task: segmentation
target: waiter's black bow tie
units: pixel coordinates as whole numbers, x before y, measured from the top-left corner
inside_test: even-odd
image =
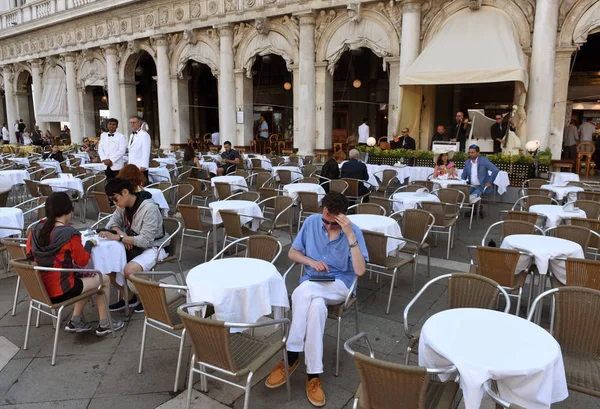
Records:
[[[115,136],[113,135],[115,134],[110,134],[109,132],[108,136],[111,137]]]
[[[139,132],[136,131],[133,131],[132,134],[135,135]]]

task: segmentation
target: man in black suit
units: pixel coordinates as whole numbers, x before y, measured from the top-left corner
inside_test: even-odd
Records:
[[[416,143],[414,139],[409,135],[409,128],[405,128],[401,131],[402,135],[399,139],[399,143],[400,147],[409,150],[416,150]]]
[[[432,142],[430,147],[431,151],[433,149],[432,147],[434,142],[448,141],[448,137],[446,134],[446,130],[444,126],[442,125],[438,125],[436,131],[433,135],[432,138]]]
[[[460,142],[460,151],[464,151],[466,143],[467,137],[467,129],[465,123],[465,119],[463,111],[457,111],[455,119],[455,123],[449,127],[449,138],[451,142]]]
[[[359,160],[360,156],[359,152],[355,149],[351,149],[349,153],[349,160],[342,165],[341,172],[341,178],[348,178],[368,181],[369,177],[366,165]],[[359,183],[359,195],[361,196],[366,194],[370,191],[363,183]],[[363,199],[363,202],[368,202],[369,200],[368,196]]]
[[[496,123],[491,126],[490,131],[494,146],[494,153],[498,153],[502,151],[502,147],[505,143],[506,129],[509,125],[511,131],[516,132],[511,119],[511,121],[508,126],[502,115],[498,114],[495,117]]]

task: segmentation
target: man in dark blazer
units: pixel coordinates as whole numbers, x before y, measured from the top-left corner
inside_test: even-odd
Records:
[[[464,114],[461,110],[456,113],[455,123],[448,128],[449,132],[448,137],[451,142],[460,142],[460,151],[463,152],[465,148],[467,137],[467,128],[465,122]]]
[[[478,186],[481,190],[477,189],[473,189],[471,193],[479,195],[480,194],[493,191],[493,183],[500,170],[485,157],[480,155],[480,148],[476,145],[471,145],[468,152],[469,158],[465,163],[464,169],[461,177],[463,180],[467,180],[470,185]],[[479,206],[479,213],[482,219],[485,216],[481,204]]]
[[[494,146],[494,153],[500,153],[505,142],[505,139],[507,126],[510,126],[511,131],[515,132],[515,129],[512,123],[508,124],[505,122],[501,114],[497,114],[495,117],[496,123],[491,126],[490,131]]]
[[[341,172],[341,178],[348,178],[361,180],[368,181],[369,177],[366,165],[359,160],[360,156],[359,152],[355,149],[352,149],[349,153],[349,160],[342,165]],[[369,189],[361,182],[359,185],[359,195],[362,196],[369,193]],[[363,202],[368,202],[369,200],[368,196],[363,199]]]
[[[407,150],[416,150],[416,143],[414,139],[409,135],[409,128],[405,128],[401,131],[402,135],[399,139],[399,144],[400,148],[403,148]]]

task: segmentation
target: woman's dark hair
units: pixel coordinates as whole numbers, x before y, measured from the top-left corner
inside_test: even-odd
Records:
[[[136,165],[132,164],[127,164],[118,172],[117,178],[126,179],[130,181],[132,186],[136,188],[141,186],[145,184],[146,180],[145,176],[139,169]]]
[[[183,160],[186,161],[193,161],[195,156],[195,152],[193,148],[191,146],[187,145],[184,149],[184,155]]]
[[[50,235],[55,226],[56,218],[65,215],[70,214],[74,209],[71,201],[67,193],[63,192],[58,192],[50,194],[45,203],[45,209],[47,220],[43,223],[38,235],[38,242],[41,247],[48,246],[51,242]]]
[[[135,192],[130,181],[126,179],[119,178],[115,178],[107,182],[105,188],[105,192],[110,198],[116,194],[120,194],[125,188],[132,194]]]
[[[327,208],[328,212],[334,215],[345,214],[348,208],[348,199],[342,194],[338,192],[328,192],[323,198],[321,204],[322,208]]]
[[[442,166],[443,164],[443,155],[448,155],[445,153],[441,153],[440,155],[439,153],[436,164],[438,166]],[[448,159],[447,160],[448,162]]]

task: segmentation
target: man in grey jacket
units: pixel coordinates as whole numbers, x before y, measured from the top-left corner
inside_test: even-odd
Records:
[[[100,237],[111,240],[119,241],[123,243],[127,251],[127,258],[128,262],[123,272],[127,278],[133,273],[152,270],[157,260],[161,260],[167,257],[165,249],[157,250],[169,236],[164,231],[161,213],[158,205],[153,200],[151,194],[145,191],[135,193],[129,180],[117,178],[108,182],[105,187],[105,192],[113,201],[117,207],[105,229],[115,232],[104,231],[100,233]],[[119,311],[125,309],[124,288],[118,285],[115,280],[115,275],[111,273],[111,282],[120,289],[122,299],[118,302],[109,306],[110,311]],[[135,312],[144,312],[142,305],[135,294],[129,301],[129,307],[135,307]]]

